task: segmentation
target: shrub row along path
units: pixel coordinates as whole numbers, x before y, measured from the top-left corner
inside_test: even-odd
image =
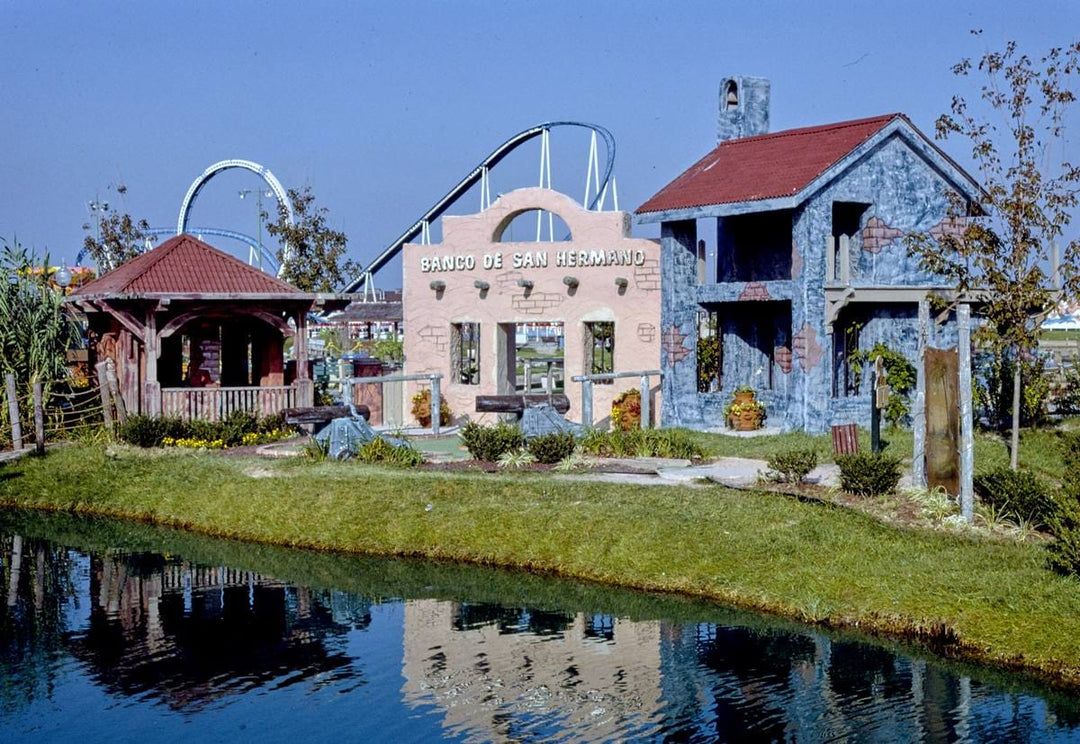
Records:
[[[1080,688],[1080,582],[1047,571],[1043,546],[886,525],[852,510],[758,490],[735,490],[715,485],[693,488],[669,480],[666,487],[568,480],[545,473],[469,473],[387,469],[351,462],[318,462],[78,444],[0,467],[0,505],[145,520],[219,536],[314,549],[446,559],[529,569],[639,589],[679,592],[834,627],[847,627],[925,643],[938,652],[1032,672],[1059,684]]]

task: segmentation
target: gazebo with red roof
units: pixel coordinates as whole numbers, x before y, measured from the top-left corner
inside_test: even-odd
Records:
[[[89,324],[92,362],[113,359],[126,406],[130,412],[216,419],[240,408],[267,415],[291,406],[307,406],[313,404],[313,384],[308,373],[307,316],[314,309],[336,309],[348,303],[337,296],[309,294],[258,270],[186,233],[175,237],[72,292],[67,301],[86,314]],[[295,375],[287,375],[284,350],[286,337],[294,338]]]

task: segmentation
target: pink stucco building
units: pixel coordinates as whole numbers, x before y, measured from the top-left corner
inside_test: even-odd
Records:
[[[553,357],[561,356],[562,375],[571,406],[566,418],[581,421],[581,385],[570,380],[574,375],[659,369],[660,266],[658,241],[630,238],[630,216],[624,212],[587,211],[567,196],[548,189],[526,188],[505,194],[479,214],[443,218],[443,243],[430,245],[408,244],[403,250],[403,285],[406,373],[443,373],[442,392],[455,417],[484,418],[476,413],[476,396],[522,393],[525,359],[539,352],[523,348],[523,328],[540,326],[553,332],[554,343],[540,347]],[[538,210],[559,216],[569,230],[569,239],[544,242],[503,242],[504,232],[517,215]],[[604,426],[615,394],[639,386],[636,378],[594,385],[593,406],[595,423]],[[546,364],[541,361],[534,393],[543,392]],[[660,404],[652,394],[653,418]],[[652,379],[655,392],[660,381]]]

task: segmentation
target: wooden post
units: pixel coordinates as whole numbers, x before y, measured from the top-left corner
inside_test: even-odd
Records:
[[[98,362],[95,367],[101,399],[104,424],[107,430],[111,432],[114,430],[112,405],[107,378],[106,367],[106,362]]]
[[[110,358],[105,361],[105,372],[110,396],[115,404],[117,419],[117,423],[122,424],[126,423],[127,417],[126,403],[120,391],[116,374],[114,361]],[[148,412],[153,416],[153,408]]]
[[[826,283],[832,283],[835,281],[836,267],[836,243],[834,237],[830,235],[826,237],[825,268],[825,279]]]
[[[21,450],[23,446],[20,417],[15,379],[12,373],[6,374],[6,386],[9,416],[12,433],[13,447],[14,450]]]
[[[33,412],[35,432],[35,437],[36,453],[41,456],[45,451],[44,426],[43,395],[43,387],[41,382],[34,382],[32,386],[33,396]]]
[[[582,382],[582,424],[587,427],[593,428],[593,382],[587,379]]]
[[[439,376],[434,375],[430,378],[431,390],[431,420],[432,434],[437,437],[440,433],[441,415],[441,401],[440,380]]]
[[[549,403],[549,405],[554,393],[553,376],[553,362],[549,360],[547,363],[546,376],[546,387]]]
[[[970,320],[970,306],[964,302],[957,307],[958,331],[958,355],[961,449],[960,454],[960,482],[961,514],[968,523],[973,522],[973,481],[974,457],[972,387],[972,366]]]
[[[650,411],[650,388],[648,375],[642,375],[640,385],[640,426],[642,429],[651,428]]]
[[[926,378],[925,361],[929,319],[929,300],[924,298],[918,304],[918,332],[916,372],[916,391],[913,406],[913,443],[912,480],[914,487],[926,488]]]

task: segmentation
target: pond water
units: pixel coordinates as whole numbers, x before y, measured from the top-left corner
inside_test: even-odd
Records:
[[[900,649],[685,599],[662,597],[485,568],[333,555],[247,545],[126,523],[0,510],[0,741],[552,741],[1080,741],[1080,705],[1074,697],[1027,682]]]

